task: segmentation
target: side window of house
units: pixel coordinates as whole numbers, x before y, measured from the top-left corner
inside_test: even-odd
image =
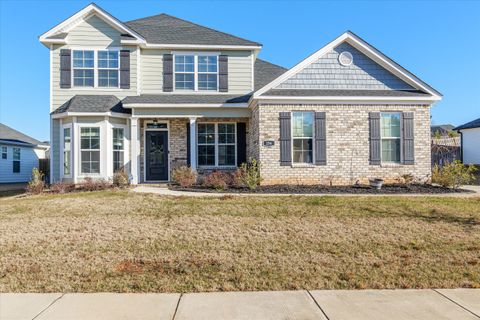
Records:
[[[100,128],[96,127],[81,127],[80,139],[81,173],[84,174],[95,174],[100,173]]]
[[[313,127],[313,112],[292,112],[292,126],[293,160],[294,163],[313,163],[313,133],[314,135]]]
[[[399,163],[401,160],[401,113],[385,112],[387,113],[381,113],[380,125],[381,129],[381,162],[390,162]]]
[[[64,128],[63,131],[63,172],[66,176],[70,175],[71,171],[71,129],[69,128]]]
[[[113,172],[116,172],[123,169],[124,165],[124,129],[120,128],[113,128]]]
[[[197,126],[197,134],[198,166],[236,166],[236,123],[199,123]]]
[[[214,55],[175,55],[174,63],[175,83],[175,90],[198,91],[218,91],[218,56]]]
[[[20,172],[20,168],[21,152],[20,148],[13,148],[13,173],[18,173]]]
[[[98,86],[101,87],[115,87],[115,88],[119,86],[119,51],[98,51]]]
[[[75,87],[94,87],[94,50],[73,50],[73,83]]]
[[[7,159],[7,154],[8,156],[7,149],[8,151],[7,147],[1,147],[1,158],[3,159]]]

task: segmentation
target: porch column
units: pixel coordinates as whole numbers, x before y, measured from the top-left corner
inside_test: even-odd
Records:
[[[131,167],[130,165],[131,183],[134,184],[139,184],[140,170],[140,127],[139,118],[134,118],[132,117],[130,121],[131,149]]]
[[[197,167],[197,157],[196,138],[197,134],[196,133],[196,118],[192,117],[191,119],[190,117],[190,166],[192,170],[196,171]]]

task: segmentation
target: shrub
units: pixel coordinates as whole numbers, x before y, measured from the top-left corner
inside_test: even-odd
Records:
[[[34,194],[38,194],[44,191],[45,184],[43,180],[44,175],[39,169],[34,167],[32,170],[32,176],[30,181],[28,182],[27,189],[28,192]]]
[[[84,182],[80,185],[80,189],[84,191],[98,191],[107,189],[111,186],[108,182],[103,179],[99,179],[95,180],[90,177],[85,177]]]
[[[189,187],[195,184],[197,180],[197,173],[189,167],[187,166],[181,166],[177,168],[175,168],[172,172],[172,180],[176,183],[185,188],[185,187]]]
[[[231,184],[232,178],[231,174],[227,172],[218,171],[214,171],[209,174],[206,175],[203,180],[203,185],[210,188],[213,188],[218,191],[226,190],[229,185]]]
[[[129,185],[130,181],[129,182],[129,177],[127,173],[124,169],[119,169],[121,170],[116,171],[113,176],[113,180],[112,181],[114,186],[118,187],[123,188]]]
[[[260,165],[256,159],[251,159],[249,163],[242,163],[241,168],[240,166],[241,174],[241,179],[244,185],[245,185],[251,190],[255,190],[260,184],[262,180],[261,176],[260,175]]]
[[[245,185],[243,181],[243,172],[240,168],[231,174],[231,183],[230,183],[232,187],[239,188],[245,187]]]
[[[59,193],[61,194],[71,192],[75,190],[75,184],[71,183],[62,182],[58,182],[53,184],[50,186],[50,191],[54,193]]]
[[[475,179],[474,173],[476,169],[474,165],[466,165],[462,164],[459,160],[455,160],[454,162],[445,164],[442,168],[437,165],[434,166],[432,174],[432,182],[439,184],[444,187],[449,187],[455,189],[457,189],[460,185],[472,183]]]
[[[406,184],[410,184],[414,182],[414,176],[411,174],[404,174],[403,176],[402,174],[403,182]]]

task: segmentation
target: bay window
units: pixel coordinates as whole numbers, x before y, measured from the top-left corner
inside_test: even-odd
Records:
[[[400,125],[401,119],[401,114],[392,112],[381,113],[380,125],[381,127],[381,162],[390,162],[399,163],[401,159],[401,129]]]
[[[94,50],[73,50],[73,80],[74,86],[79,87],[94,87]]]
[[[83,174],[96,174],[100,173],[100,127],[82,127],[80,133],[80,140],[81,172]]]
[[[292,112],[292,123],[293,163],[313,163],[313,114],[312,112]]]
[[[119,87],[119,51],[98,51],[98,87]]]
[[[68,127],[63,129],[63,174],[68,177],[71,173],[71,128]]]
[[[197,144],[198,164],[199,166],[224,167],[229,167],[236,166],[236,123],[199,123],[197,126]]]
[[[175,54],[174,59],[174,76],[175,90],[184,91],[218,91],[218,56],[210,54]]]
[[[113,172],[116,172],[122,170],[124,166],[124,129],[122,128],[113,128]]]

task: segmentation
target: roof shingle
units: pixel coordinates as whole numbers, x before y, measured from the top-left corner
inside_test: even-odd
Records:
[[[0,140],[2,140],[10,142],[17,142],[34,145],[45,145],[45,143],[33,138],[3,124],[0,123]]]
[[[131,113],[131,110],[123,108],[120,100],[116,97],[112,95],[75,95],[56,110],[51,113],[56,114],[66,112],[108,112],[127,113]]]
[[[479,118],[472,121],[459,126],[453,129],[455,130],[470,129],[475,128],[479,128],[480,126],[480,118]]]

